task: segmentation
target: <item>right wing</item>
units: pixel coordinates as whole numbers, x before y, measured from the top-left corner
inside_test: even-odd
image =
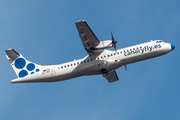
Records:
[[[76,22],[75,23],[79,33],[79,35],[81,39],[85,49],[89,55],[90,55],[104,51],[101,49],[102,50],[98,50],[95,48],[100,42],[91,29],[88,25],[85,20],[80,20]]]
[[[119,80],[117,75],[116,72],[117,71],[110,71],[110,72],[103,74],[102,73],[103,77],[104,77],[110,82],[114,82],[118,80]]]

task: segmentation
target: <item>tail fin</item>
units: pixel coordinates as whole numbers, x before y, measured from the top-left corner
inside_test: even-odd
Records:
[[[24,77],[28,75],[29,74],[35,74],[33,73],[38,72],[40,71],[39,67],[41,66],[37,64],[36,64],[25,59],[21,54],[17,53],[14,49],[10,48],[10,49],[5,50],[7,59],[8,59],[11,65],[17,76],[18,77]]]

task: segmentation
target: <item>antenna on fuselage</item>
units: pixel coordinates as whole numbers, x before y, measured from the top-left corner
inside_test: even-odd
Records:
[[[126,71],[127,73],[127,67],[128,66],[124,65]]]

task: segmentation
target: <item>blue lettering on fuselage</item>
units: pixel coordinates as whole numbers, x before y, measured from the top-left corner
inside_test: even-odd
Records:
[[[161,44],[156,44],[158,45],[150,46],[139,47],[136,49],[129,49],[125,51],[124,52],[124,56],[127,56],[137,54],[139,53],[142,54],[147,51],[151,51],[150,52],[154,49],[156,49],[161,48]]]

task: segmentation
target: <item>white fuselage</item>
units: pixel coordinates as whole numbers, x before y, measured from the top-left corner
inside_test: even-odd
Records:
[[[40,71],[35,74],[29,75],[25,77],[12,80],[12,83],[25,82],[49,82],[60,81],[69,79],[80,76],[87,75],[106,74],[107,72],[112,71],[122,66],[136,62],[143,60],[149,59],[155,57],[160,56],[169,52],[173,49],[170,43],[166,43],[161,41],[151,41],[146,43],[145,43],[117,50],[117,51],[104,50],[102,53],[89,56],[89,55],[81,59],[57,65],[39,66]]]

